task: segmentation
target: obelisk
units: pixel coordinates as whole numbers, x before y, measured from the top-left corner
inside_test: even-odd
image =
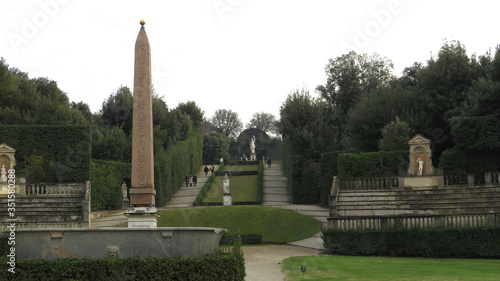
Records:
[[[154,170],[153,139],[152,98],[151,59],[151,53],[148,38],[144,27],[145,23],[143,19],[140,21],[141,27],[136,41],[135,50],[134,75],[133,104],[132,143],[131,186],[129,190],[130,198],[130,207],[126,214],[128,217],[128,227],[157,227],[156,220],[158,214],[155,207]]]

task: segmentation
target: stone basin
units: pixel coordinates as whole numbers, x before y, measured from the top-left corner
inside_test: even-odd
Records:
[[[94,258],[117,257],[123,258],[135,256],[146,257],[191,257],[207,255],[214,252],[217,248],[222,237],[227,231],[226,229],[201,227],[160,227],[156,228],[99,228],[77,229],[58,228],[48,229],[16,229],[16,255],[17,259],[32,258],[42,258],[53,259],[65,257],[86,258]]]

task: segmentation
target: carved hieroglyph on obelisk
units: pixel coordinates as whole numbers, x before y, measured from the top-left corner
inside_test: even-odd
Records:
[[[145,22],[141,20],[141,27],[136,41],[135,50],[134,77],[133,104],[132,143],[132,157],[131,186],[129,190],[131,206],[128,213],[129,217],[129,227],[156,227],[156,217],[152,223],[150,214],[156,214],[155,206],[154,171],[153,140],[152,99],[151,62],[151,53],[148,38],[144,26]],[[151,223],[141,223],[142,218],[151,221]]]

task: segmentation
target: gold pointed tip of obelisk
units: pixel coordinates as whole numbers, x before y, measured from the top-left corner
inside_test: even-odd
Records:
[[[145,23],[145,22],[142,18],[140,21],[141,26],[144,27]]]

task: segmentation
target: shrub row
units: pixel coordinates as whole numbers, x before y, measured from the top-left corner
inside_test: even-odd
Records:
[[[16,175],[19,177],[26,177],[27,181],[32,183],[45,182],[84,182],[89,180],[90,176],[91,140],[91,131],[89,126],[34,126],[12,125],[2,125],[0,128],[0,143],[4,143],[16,149],[15,157],[16,159]]]
[[[155,176],[156,206],[161,206],[165,205],[185,179],[186,175],[194,173],[201,166],[201,159],[203,139],[201,134],[194,134],[186,140],[181,141],[170,147],[168,151],[159,153],[155,157]],[[91,178],[92,184],[92,211],[105,210],[114,210],[122,208],[122,192],[121,185],[125,180],[130,188],[131,164],[99,160],[92,160]]]
[[[474,173],[479,176],[484,176],[484,172],[495,172],[500,171],[500,158],[497,156],[500,155],[500,150],[471,151],[459,150],[454,148],[444,151],[440,157],[439,168],[448,174],[453,174]]]
[[[411,257],[446,258],[500,258],[500,227],[493,228],[467,228],[445,229],[421,229],[399,230],[394,229],[384,230],[351,230],[347,231],[332,229],[323,230],[323,238],[326,249],[332,254],[345,255],[378,256]]]
[[[343,177],[367,177],[390,176],[404,176],[408,167],[408,151],[381,151],[379,152],[355,153],[342,153],[338,155],[338,161],[337,165],[338,169],[338,176]]]
[[[40,259],[28,259],[16,262],[15,274],[5,270],[0,271],[0,280],[30,281],[35,280],[45,281],[64,280],[94,281],[137,280],[188,280],[192,281],[201,280],[244,280],[245,272],[243,255],[240,248],[236,246],[225,252],[219,251],[208,256],[191,258],[161,258],[145,257],[90,259],[63,258],[54,260]],[[6,262],[5,258],[1,258],[2,264]]]

